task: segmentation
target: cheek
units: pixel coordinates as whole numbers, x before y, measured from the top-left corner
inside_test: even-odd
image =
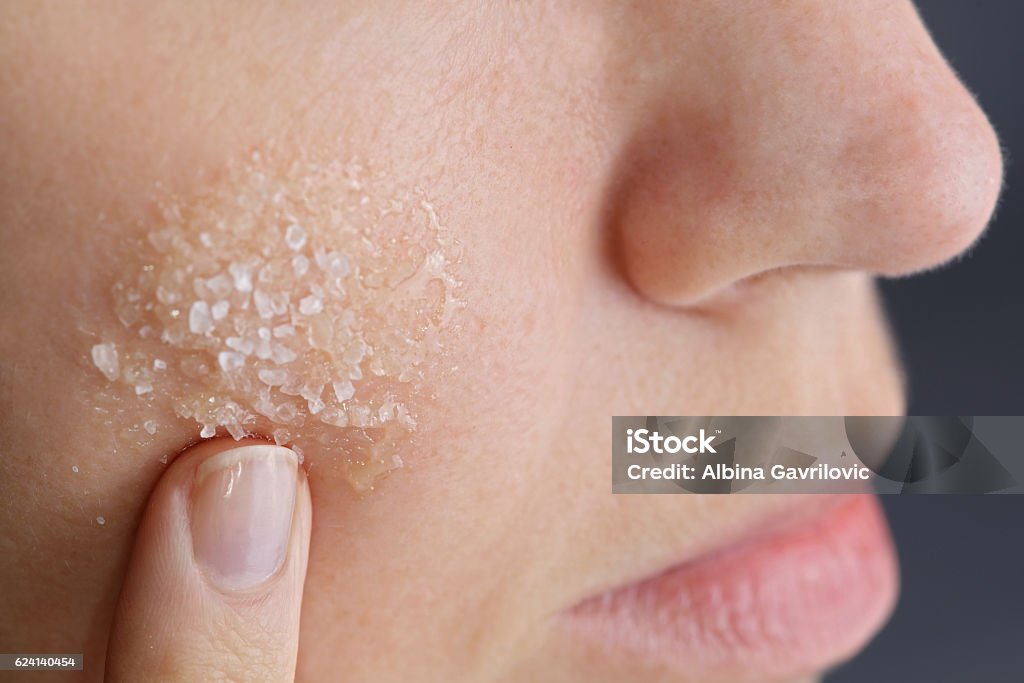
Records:
[[[281,159],[265,149],[206,177],[205,190],[185,200],[163,191],[153,196],[154,214],[131,246],[132,259],[111,287],[109,301],[118,324],[94,334],[84,349],[94,367],[109,383],[103,392],[126,398],[139,419],[133,427],[143,439],[169,427],[168,419],[194,421],[200,437],[262,435],[302,452],[339,454],[341,472],[356,489],[370,488],[378,476],[400,465],[403,440],[415,431],[428,395],[426,378],[443,377],[451,363],[448,343],[464,306],[456,274],[458,250],[428,197],[417,188],[398,188],[381,172],[358,162],[319,161],[304,157]]]
[[[545,194],[564,190],[561,186],[536,176],[549,173],[549,167],[541,164],[530,173],[511,164],[505,167],[507,175],[496,181],[448,189],[444,196],[459,198],[445,206],[452,225],[458,228],[465,258],[460,273],[464,280],[464,332],[455,344],[458,370],[434,388],[440,420],[428,426],[434,451],[450,455],[437,461],[439,467],[449,467],[480,483],[509,476],[509,468],[520,468],[550,452],[550,440],[569,401],[580,360],[577,327],[581,313],[585,266],[592,258],[579,215]],[[471,166],[452,175],[461,178],[477,178],[483,174]]]

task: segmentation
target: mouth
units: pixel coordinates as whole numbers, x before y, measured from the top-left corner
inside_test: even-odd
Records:
[[[677,672],[687,678],[739,681],[768,680],[817,672],[852,655],[877,631],[891,612],[898,589],[898,567],[884,515],[873,494],[836,496],[823,511],[818,505],[807,515],[774,520],[730,544],[674,566],[658,574],[584,600],[566,613],[566,623],[593,657],[609,658],[609,664],[655,672]]]

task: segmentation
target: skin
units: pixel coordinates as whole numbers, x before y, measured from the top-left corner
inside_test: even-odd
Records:
[[[443,221],[462,243],[463,312],[444,340],[458,370],[423,377],[433,399],[420,405],[415,445],[402,454],[405,465],[364,496],[349,487],[332,452],[306,450],[313,523],[297,668],[299,680],[328,680],[342,663],[351,680],[634,680],[705,680],[582,649],[559,625],[558,614],[587,597],[679,561],[793,503],[794,497],[611,496],[608,492],[611,414],[901,414],[902,380],[871,278],[904,275],[947,263],[976,240],[992,213],[1002,176],[999,145],[984,115],[938,53],[909,2],[576,3],[309,3],[300,8],[154,3],[127,5],[8,3],[0,20],[0,525],[5,529],[0,579],[10,590],[0,605],[0,639],[6,651],[85,652],[87,661],[102,662],[136,530],[166,459],[196,441],[196,424],[159,408],[167,427],[143,445],[122,440],[97,414],[108,385],[87,359],[91,333],[119,333],[109,297],[111,283],[142,266],[128,239],[158,227],[145,201],[158,183],[188,201],[219,179],[196,170],[222,168],[272,139],[277,149],[336,150],[381,161],[399,184],[427,188]],[[124,395],[116,419],[141,422],[155,409]],[[842,643],[821,666],[853,654],[859,643]]]

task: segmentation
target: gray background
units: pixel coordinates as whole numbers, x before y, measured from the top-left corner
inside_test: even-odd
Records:
[[[942,50],[989,115],[1001,139],[1007,156],[1006,187],[993,225],[969,257],[949,268],[907,280],[882,283],[910,377],[911,414],[1024,415],[1024,319],[1021,295],[1024,290],[1024,196],[1022,171],[1014,157],[1024,159],[1024,41],[1020,36],[1024,6],[1019,0],[921,0],[916,4]],[[863,654],[827,678],[828,683],[899,682],[985,682],[1024,681],[1024,506],[1024,496],[886,496],[884,501],[899,546],[903,575],[902,595],[893,620]]]

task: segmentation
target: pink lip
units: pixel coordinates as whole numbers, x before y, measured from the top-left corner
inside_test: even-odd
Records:
[[[839,503],[808,519],[792,520],[628,586],[585,600],[568,613],[569,626],[579,632],[594,656],[606,658],[608,666],[655,673],[679,672],[689,680],[768,680],[816,672],[855,653],[886,620],[897,594],[898,573],[888,528],[876,498],[870,495],[839,496]]]

